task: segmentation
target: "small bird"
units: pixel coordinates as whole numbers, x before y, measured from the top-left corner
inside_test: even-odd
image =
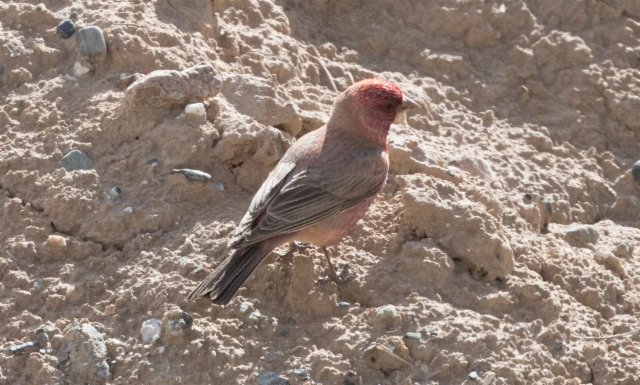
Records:
[[[254,196],[249,208],[231,238],[230,245],[235,250],[230,257],[196,287],[188,296],[189,300],[208,295],[214,304],[228,304],[245,281],[272,249],[294,241],[321,246],[328,261],[329,277],[338,283],[346,281],[333,269],[326,247],[339,241],[363,215],[386,183],[389,166],[387,137],[392,123],[406,111],[420,106],[403,94],[397,84],[379,79],[367,79],[353,84],[337,97],[331,117],[326,125],[303,136],[290,147]]]

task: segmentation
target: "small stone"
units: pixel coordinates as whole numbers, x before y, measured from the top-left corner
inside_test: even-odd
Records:
[[[83,75],[89,72],[89,68],[86,67],[82,65],[83,64],[79,62],[75,62],[73,68],[73,72],[75,77],[78,78]]]
[[[194,104],[190,104],[186,105],[184,112],[188,115],[195,116],[206,117],[206,111],[203,103],[192,103]]]
[[[78,18],[78,13],[76,12],[72,12],[69,17],[71,18],[69,19],[74,19],[74,20]]]
[[[127,213],[131,213],[133,212],[133,208],[130,206],[126,207],[125,208],[123,211]]]
[[[598,242],[599,234],[597,230],[591,226],[573,226],[566,231],[566,236],[578,242],[583,243],[594,243]]]
[[[39,350],[39,345],[36,343],[32,342],[28,342],[14,347],[10,347],[9,350],[9,354],[14,355],[22,355],[27,353],[31,353]]]
[[[478,373],[475,371],[473,371],[468,374],[468,378],[471,380],[476,380],[478,377]]]
[[[39,344],[43,344],[43,346],[46,346],[46,344],[49,340],[49,337],[45,330],[42,328],[40,328],[36,330],[36,335],[35,333],[37,343]]]
[[[96,26],[91,26],[80,29],[76,34],[76,43],[82,56],[89,57],[97,57],[106,55],[107,49],[102,30]]]
[[[58,247],[62,247],[66,246],[66,240],[64,237],[57,235],[49,235],[47,241],[45,242],[49,245],[58,246]]]
[[[386,318],[395,316],[397,313],[396,309],[394,305],[387,305],[382,308],[378,311],[377,316],[381,318]]]
[[[75,32],[75,27],[74,23],[70,20],[69,19],[65,19],[57,26],[56,31],[57,35],[63,39],[67,39],[71,37]]]
[[[223,184],[219,182],[215,182],[214,185],[217,190],[222,191],[224,190],[224,186]]]
[[[93,169],[94,165],[87,155],[83,151],[77,150],[72,150],[62,158],[57,168],[63,168],[68,171],[81,170],[86,170]]]
[[[304,377],[308,376],[308,371],[304,369],[294,369],[293,372],[294,375],[297,376]]]
[[[142,340],[145,343],[153,341],[159,337],[161,332],[160,323],[160,319],[153,318],[143,322],[140,332],[141,332]]]
[[[0,76],[4,74],[4,67],[2,66],[0,66]]]
[[[148,165],[158,164],[157,163],[158,159],[156,158],[151,158],[153,159],[149,159],[146,163]]]
[[[109,374],[109,367],[106,361],[107,351],[106,345],[103,336],[89,323],[84,323],[80,325],[73,323],[71,328],[63,338],[62,345],[57,355],[59,365],[65,363],[64,365],[59,366],[63,373],[70,378],[77,378],[82,383],[95,383],[104,384]]]
[[[265,372],[258,376],[257,380],[258,384],[259,385],[290,385],[289,381],[286,379],[278,376],[273,372]]]
[[[116,186],[116,187],[111,188],[109,191],[109,195],[112,195],[110,196],[115,197],[122,193],[122,192],[121,188],[120,188]]]
[[[349,309],[351,305],[349,304],[351,303],[345,302],[338,302],[337,305],[339,308],[345,309]]]
[[[631,171],[634,181],[638,184],[640,184],[640,161],[639,159],[632,167],[632,171]]]
[[[249,302],[244,302],[242,303],[241,304],[239,309],[242,314],[246,313],[253,305],[253,304]]]
[[[165,325],[165,329],[168,334],[175,336],[180,335],[184,333],[192,327],[193,321],[193,317],[188,313],[183,311],[178,308],[174,308],[165,312],[163,322]]]
[[[171,175],[178,173],[183,174],[188,181],[193,182],[206,182],[211,179],[211,175],[198,170],[186,169],[175,169],[171,171]]]
[[[420,332],[408,332],[405,334],[405,338],[417,340],[420,340],[422,336]]]

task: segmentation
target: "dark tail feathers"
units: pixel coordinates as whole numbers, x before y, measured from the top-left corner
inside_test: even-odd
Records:
[[[261,242],[256,244],[237,250],[221,265],[197,286],[188,296],[188,300],[193,300],[199,297],[203,297],[208,295],[213,303],[221,305],[228,304],[245,281],[271,250],[265,250],[263,243]]]

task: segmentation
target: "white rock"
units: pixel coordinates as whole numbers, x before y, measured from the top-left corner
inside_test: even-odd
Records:
[[[203,103],[194,103],[192,104],[188,104],[185,108],[184,112],[189,115],[196,116],[200,116],[205,117],[206,113],[205,108]]]
[[[74,66],[73,67],[73,72],[76,78],[81,76],[88,72],[89,72],[89,68],[88,68],[84,66],[79,62],[75,62]]]
[[[66,240],[64,237],[57,235],[49,235],[47,240],[47,244],[51,245],[60,246],[66,246]]]
[[[142,340],[144,343],[151,342],[158,338],[159,338],[161,332],[160,323],[159,319],[152,318],[143,322],[142,326],[140,331],[142,336]]]

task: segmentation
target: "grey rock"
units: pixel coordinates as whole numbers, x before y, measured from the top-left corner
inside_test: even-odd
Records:
[[[351,305],[350,304],[349,302],[338,302],[337,305],[340,308],[345,309],[349,309]]]
[[[294,369],[293,372],[294,375],[297,376],[304,377],[308,376],[308,371],[304,369]]]
[[[188,181],[193,182],[206,182],[211,179],[211,175],[198,170],[186,169],[175,169],[171,171],[171,175],[178,173],[183,174]]]
[[[258,376],[257,380],[258,384],[259,385],[290,385],[289,381],[286,379],[278,376],[273,372],[265,372]]]
[[[34,352],[39,350],[40,348],[38,344],[33,342],[28,342],[14,347],[10,347],[9,350],[9,354],[14,355],[22,355],[28,353]]]
[[[599,233],[594,227],[590,226],[573,226],[566,231],[566,236],[571,239],[577,242],[582,243],[596,243],[599,238]]]
[[[200,64],[182,71],[170,70],[157,70],[137,80],[127,88],[123,103],[133,109],[146,109],[165,108],[192,102],[200,102],[213,96],[219,92],[222,84],[221,80],[213,66],[209,64]]]
[[[56,30],[56,34],[63,39],[67,39],[71,37],[75,32],[75,27],[74,23],[70,20],[69,19],[65,19],[57,26]]]
[[[89,57],[98,57],[105,56],[107,52],[107,49],[102,30],[96,26],[90,26],[78,30],[76,34],[76,43],[82,56]]]
[[[45,344],[49,341],[49,337],[44,329],[41,328],[36,330],[36,340],[38,344],[42,344],[45,346],[47,345]]]
[[[478,377],[478,373],[475,371],[473,371],[468,374],[468,378],[471,380],[476,380]]]
[[[97,384],[104,384],[109,374],[109,367],[106,361],[107,350],[104,339],[100,333],[90,324],[85,323],[81,325],[73,324],[71,328],[64,337],[62,345],[57,355],[60,370],[71,380],[75,383],[82,383],[87,382]]]
[[[73,150],[62,158],[57,168],[63,168],[68,171],[81,170],[86,170],[93,169],[94,165],[87,155],[83,152],[79,150]]]
[[[420,340],[422,336],[423,335],[419,332],[408,332],[405,334],[405,338],[417,340]]]
[[[164,328],[165,326],[166,335],[171,336],[180,336],[192,328],[193,320],[194,320],[192,315],[178,308],[174,308],[165,312],[163,320]]]
[[[639,159],[632,167],[632,176],[634,180],[637,184],[640,184],[640,161]]]

